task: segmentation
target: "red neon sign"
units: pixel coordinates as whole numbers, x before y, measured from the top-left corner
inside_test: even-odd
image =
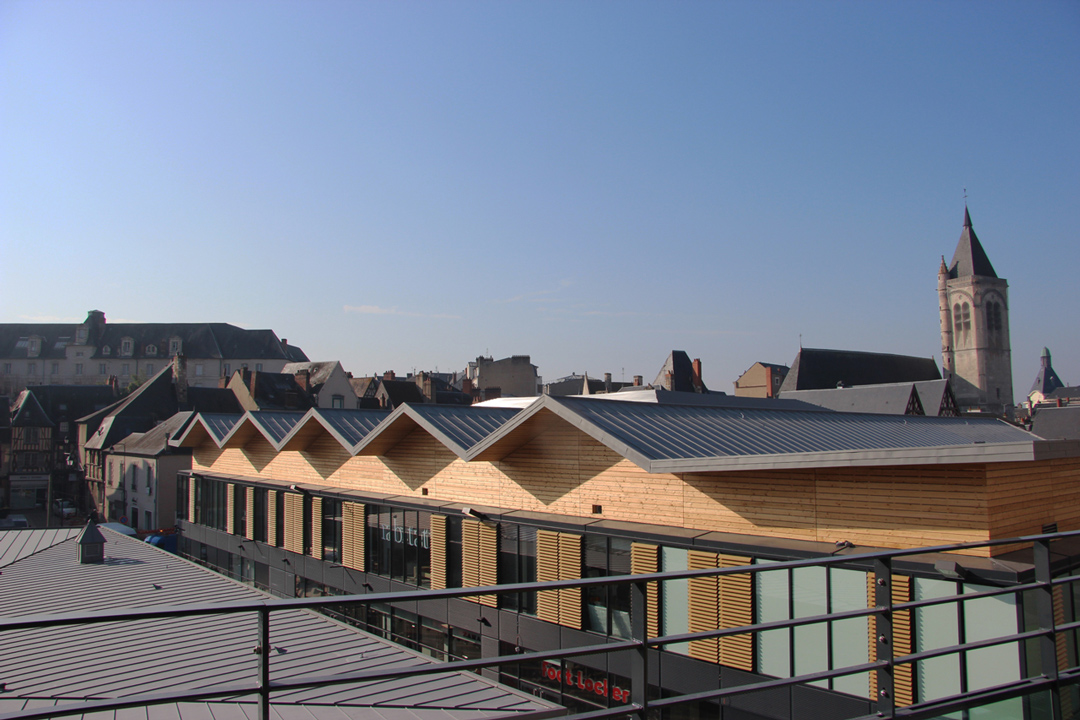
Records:
[[[589,692],[593,692],[602,697],[610,697],[616,702],[629,702],[629,691],[609,684],[606,680],[595,680],[585,677],[582,671],[573,672],[569,671],[562,671],[558,664],[545,661],[542,666],[544,677],[549,680]]]

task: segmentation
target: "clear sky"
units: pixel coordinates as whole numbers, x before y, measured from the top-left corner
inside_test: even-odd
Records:
[[[81,321],[89,309],[103,309],[110,321],[221,322],[274,330],[317,360],[338,359],[355,375],[418,369],[458,370],[478,355],[530,354],[547,381],[573,372],[653,379],[672,348],[702,359],[708,386],[730,392],[735,378],[756,361],[789,364],[803,345],[940,357],[936,283],[941,255],[950,260],[962,228],[965,188],[974,226],[999,275],[1009,280],[1016,401],[1033,382],[1044,345],[1065,382],[1080,385],[1080,2],[197,2],[0,1],[0,322]]]

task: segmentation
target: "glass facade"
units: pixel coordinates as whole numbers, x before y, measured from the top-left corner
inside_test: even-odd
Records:
[[[622,637],[630,637],[630,585],[623,584],[615,586],[591,586],[585,590],[586,630]],[[585,539],[584,577],[589,578],[631,574],[631,540],[586,534]]]
[[[367,509],[367,566],[369,572],[389,577],[395,580],[424,588],[430,588],[431,557],[430,528],[430,512],[398,508],[382,505],[369,505]]]

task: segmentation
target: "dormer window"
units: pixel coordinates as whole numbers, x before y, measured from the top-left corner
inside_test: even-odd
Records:
[[[108,356],[111,354],[111,350],[110,346],[106,345],[102,347],[102,353],[104,356]]]
[[[151,344],[147,346],[146,345],[145,354],[151,357],[156,356],[157,352],[157,348],[156,345]]]
[[[28,341],[28,348],[27,352],[29,357],[36,357],[40,355],[41,347],[41,339],[38,337],[30,337]]]
[[[134,351],[134,342],[132,338],[123,338],[121,342],[121,354],[125,356],[131,356]]]
[[[181,339],[175,335],[174,337],[170,338],[169,345],[169,355],[178,355],[181,351]]]

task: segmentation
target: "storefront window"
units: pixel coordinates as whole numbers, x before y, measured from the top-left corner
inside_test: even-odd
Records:
[[[323,515],[322,520],[322,559],[330,562],[340,562],[342,547],[342,506],[340,500],[329,498],[323,498],[321,503]]]
[[[536,582],[536,528],[508,523],[500,523],[500,539],[498,577],[499,584]],[[503,607],[532,615],[536,614],[536,596],[535,591],[515,594],[504,594],[500,596]]]
[[[430,587],[430,512],[370,505],[368,512],[367,535],[368,567],[370,572],[423,588]]]
[[[586,629],[596,632],[622,637],[630,637],[630,585],[594,586],[585,589]],[[586,534],[585,539],[585,578],[605,577],[631,574],[631,540]]]

